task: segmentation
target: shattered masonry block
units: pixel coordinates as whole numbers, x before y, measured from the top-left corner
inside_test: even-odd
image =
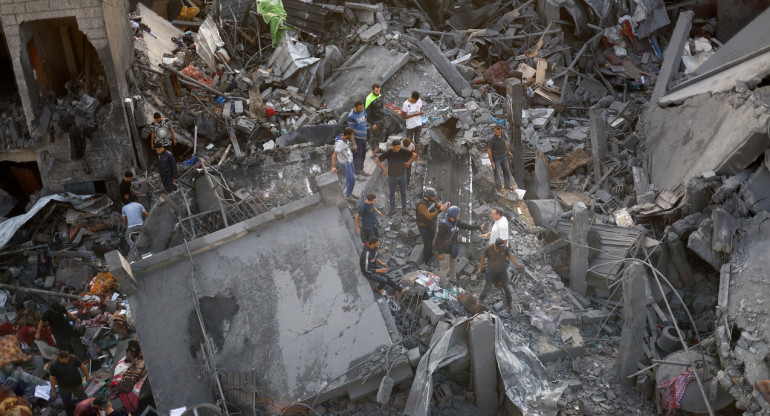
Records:
[[[443,311],[437,303],[431,300],[425,300],[422,304],[422,315],[430,319],[432,325],[436,325],[441,319],[445,317],[446,313],[447,312]]]
[[[383,26],[377,23],[372,26],[362,33],[360,35],[361,41],[368,42],[378,36],[384,32]]]
[[[407,352],[407,357],[411,366],[415,368],[418,364],[421,357],[420,353],[419,348],[413,348]]]
[[[584,355],[585,351],[585,345],[579,330],[576,327],[568,325],[560,325],[560,338],[569,340],[559,347],[550,344],[547,338],[541,336],[536,347],[536,356],[544,363],[552,362],[561,359],[580,356]]]
[[[422,253],[424,246],[425,245],[420,244],[415,246],[407,261],[412,264],[420,264],[420,263],[422,259]]]

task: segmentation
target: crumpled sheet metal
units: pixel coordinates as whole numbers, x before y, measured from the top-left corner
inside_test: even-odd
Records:
[[[457,336],[457,332],[467,331],[469,322],[475,319],[493,319],[495,323],[495,351],[499,373],[503,380],[506,396],[525,414],[537,403],[539,399],[550,392],[546,370],[540,361],[524,342],[506,331],[501,320],[496,316],[487,312],[458,321],[435,342],[422,357],[417,367],[405,408],[403,413],[410,416],[429,416],[433,385],[432,380],[433,373],[438,370],[455,342],[468,342],[466,337]]]
[[[271,56],[268,62],[268,67],[278,66],[282,73],[282,79],[286,80],[296,73],[300,69],[311,65],[319,61],[321,58],[312,57],[307,47],[304,43],[290,39],[290,36],[285,36],[280,43]]]
[[[225,59],[229,61],[230,57],[224,49],[225,44],[219,34],[218,29],[211,16],[208,16],[201,25],[198,31],[194,36],[197,52],[210,68],[213,70],[217,68],[218,61],[215,54],[220,54]]]
[[[10,218],[0,224],[0,250],[4,247],[21,227],[52,201],[66,202],[71,203],[76,210],[83,211],[93,214],[100,213],[106,204],[110,203],[105,196],[82,196],[70,193],[45,196],[40,199],[24,214]]]
[[[450,348],[450,344],[454,337],[452,336],[455,332],[462,331],[467,331],[468,323],[473,318],[466,318],[457,322],[443,334],[441,338],[432,345],[421,358],[415,371],[415,375],[404,411],[404,415],[415,416],[426,416],[430,414],[430,405],[433,385],[432,378],[433,373],[439,369]]]
[[[495,350],[499,372],[505,388],[505,393],[509,400],[520,409],[523,414],[527,414],[531,406],[536,405],[540,398],[549,393],[547,372],[542,363],[524,341],[505,330],[501,319],[495,317]]]

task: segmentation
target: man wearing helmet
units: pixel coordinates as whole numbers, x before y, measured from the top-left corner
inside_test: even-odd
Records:
[[[423,241],[423,263],[429,267],[431,266],[432,253],[432,247],[436,229],[436,219],[440,212],[446,211],[449,206],[449,202],[445,202],[442,206],[437,200],[437,193],[434,188],[428,187],[423,191],[423,198],[416,204],[416,222]]]
[[[433,248],[439,253],[440,269],[438,275],[440,279],[440,286],[445,288],[447,275],[450,279],[454,279],[456,275],[455,269],[459,252],[459,246],[457,239],[459,229],[472,230],[484,230],[486,222],[478,226],[463,222],[459,220],[460,210],[458,206],[452,206],[447,209],[445,218],[439,223],[437,233],[433,243]]]

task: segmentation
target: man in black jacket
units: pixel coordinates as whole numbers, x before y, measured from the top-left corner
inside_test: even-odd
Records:
[[[159,173],[162,185],[166,193],[171,193],[177,189],[177,180],[179,176],[176,162],[172,153],[165,149],[162,143],[158,142],[155,142],[155,149],[159,159]]]
[[[373,156],[379,148],[379,144],[382,140],[384,129],[385,120],[384,99],[381,95],[381,86],[376,83],[372,85],[371,93],[366,97],[365,108],[370,126],[369,138]]]
[[[439,223],[437,233],[433,242],[434,249],[439,253],[440,269],[438,273],[441,287],[446,287],[447,275],[451,279],[456,278],[456,273],[455,269],[459,252],[459,245],[457,240],[459,229],[472,230],[485,230],[485,222],[479,226],[463,222],[459,220],[460,210],[458,206],[451,206],[446,212],[446,217]]]

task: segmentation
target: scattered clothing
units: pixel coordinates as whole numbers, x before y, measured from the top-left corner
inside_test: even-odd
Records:
[[[695,375],[690,369],[681,373],[676,377],[661,384],[657,385],[657,387],[661,392],[661,403],[663,408],[667,410],[667,415],[673,415],[680,406],[680,401],[684,394],[686,388],[690,381],[695,380]]]

